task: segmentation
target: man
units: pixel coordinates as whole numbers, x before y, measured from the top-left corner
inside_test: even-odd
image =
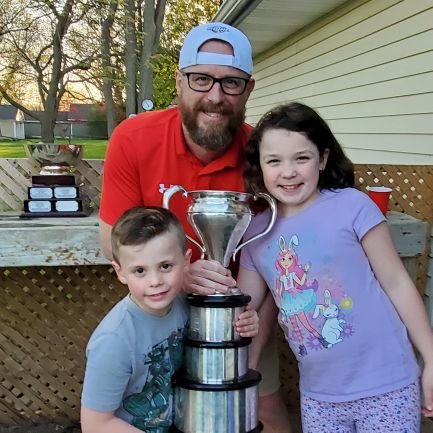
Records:
[[[100,228],[101,246],[105,256],[111,260],[110,235],[112,226],[120,215],[127,209],[140,204],[151,205],[162,205],[162,193],[172,185],[181,185],[188,191],[205,189],[243,191],[242,179],[244,147],[252,128],[244,123],[246,103],[255,83],[251,76],[253,67],[251,46],[245,35],[235,28],[222,23],[211,23],[195,27],[186,37],[179,57],[179,69],[176,73],[176,83],[178,107],[155,112],[141,114],[123,122],[114,131],[109,144],[104,170],[103,191],[100,212]],[[186,281],[189,291],[204,294],[223,292],[236,285],[231,273],[216,261],[206,260],[195,260],[191,265]],[[276,368],[266,368],[264,381],[267,387],[260,399],[260,417],[266,428],[266,433],[289,433],[288,416],[275,383],[266,379],[266,375]],[[182,222],[188,235],[196,237],[186,219],[187,201],[178,195],[170,201],[171,208]],[[199,257],[199,250],[193,246],[193,260]]]

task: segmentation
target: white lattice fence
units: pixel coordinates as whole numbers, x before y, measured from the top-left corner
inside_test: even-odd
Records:
[[[23,201],[27,196],[27,188],[31,183],[31,176],[38,174],[39,166],[33,163],[28,159],[24,158],[8,159],[0,159],[0,211],[20,211],[23,207]],[[84,160],[78,162],[74,172],[78,178],[78,182],[89,197],[95,207],[99,207],[101,187],[101,177],[103,165],[103,160]]]

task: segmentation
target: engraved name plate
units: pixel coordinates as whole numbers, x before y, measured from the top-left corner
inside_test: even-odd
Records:
[[[78,202],[74,200],[72,201],[64,201],[60,200],[55,203],[55,206],[57,211],[70,212],[75,212],[79,210],[79,206]]]
[[[40,201],[29,201],[28,203],[28,207],[29,211],[33,213],[36,212],[50,212],[51,210],[51,202],[42,200]]]
[[[70,187],[65,186],[61,187],[55,187],[54,190],[54,196],[59,199],[72,198],[77,198],[77,189],[74,187]]]
[[[53,192],[51,188],[43,188],[31,187],[29,190],[29,194],[30,198],[35,199],[51,199],[53,195]]]

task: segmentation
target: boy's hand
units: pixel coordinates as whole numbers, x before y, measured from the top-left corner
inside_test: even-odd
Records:
[[[422,383],[423,402],[423,406],[422,413],[425,417],[433,417],[433,364],[425,364],[423,370],[421,383]]]
[[[257,312],[254,310],[250,310],[247,305],[247,310],[241,313],[235,323],[235,327],[240,336],[245,337],[253,337],[258,334],[259,326],[259,318]]]

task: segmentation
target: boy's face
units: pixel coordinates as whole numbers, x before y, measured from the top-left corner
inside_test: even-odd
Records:
[[[182,289],[185,273],[189,267],[191,251],[184,253],[180,245],[177,233],[173,229],[150,240],[144,244],[133,246],[121,246],[118,255],[120,263],[112,262],[114,268],[120,281],[128,286],[132,300],[145,311],[156,316],[164,316],[170,310],[173,300]]]

